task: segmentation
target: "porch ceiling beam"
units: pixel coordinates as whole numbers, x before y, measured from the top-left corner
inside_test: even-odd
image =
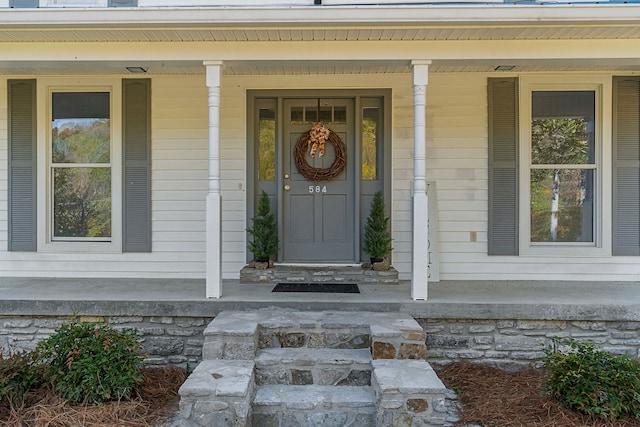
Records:
[[[640,16],[640,11],[635,4],[572,4],[553,5],[471,4],[472,5],[377,6],[269,7],[155,7],[131,9],[106,9],[94,8],[70,9],[66,8],[12,9],[0,11],[0,28],[26,28],[30,27],[51,28],[76,28],[96,25],[101,28],[114,28],[167,26],[186,28],[200,26],[207,28],[223,26],[248,28],[283,27],[329,27],[374,25],[375,27],[412,25],[420,27],[458,25],[492,26],[497,24],[514,25],[553,25],[571,23],[600,24],[623,23],[636,24]]]
[[[203,56],[213,55],[225,61],[296,61],[300,59],[301,49],[312,50],[315,61],[403,61],[409,66],[408,58],[414,57],[422,52],[428,51],[432,60],[493,60],[497,58],[505,60],[594,60],[619,59],[628,61],[637,60],[637,50],[640,40],[635,39],[601,40],[515,40],[493,41],[445,41],[323,42],[319,41],[279,42],[122,42],[115,43],[103,42],[34,42],[2,43],[2,57],[0,63],[11,61],[31,61],[36,58],[40,61],[68,62],[85,61],[201,61]]]

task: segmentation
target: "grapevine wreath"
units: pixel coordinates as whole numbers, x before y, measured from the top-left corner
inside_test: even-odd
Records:
[[[294,156],[296,166],[299,173],[310,181],[323,181],[330,180],[338,176],[344,169],[346,165],[346,149],[344,143],[337,134],[323,125],[317,124],[312,127],[312,129],[302,134],[295,145]],[[335,158],[332,164],[326,168],[317,168],[313,167],[307,162],[305,157],[308,149],[312,158],[317,152],[319,157],[323,157],[325,150],[325,143],[328,141],[334,145]]]

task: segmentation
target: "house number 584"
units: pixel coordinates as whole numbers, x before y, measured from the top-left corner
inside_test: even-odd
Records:
[[[315,186],[311,185],[307,188],[309,189],[309,193],[327,193],[327,189],[326,186]]]

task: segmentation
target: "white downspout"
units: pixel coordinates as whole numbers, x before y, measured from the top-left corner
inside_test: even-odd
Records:
[[[413,73],[414,112],[414,169],[413,192],[413,244],[411,296],[413,300],[427,300],[428,289],[428,202],[426,180],[426,87],[428,83],[428,68],[431,60],[415,60],[411,61]]]
[[[209,130],[208,137],[208,191],[206,199],[206,248],[205,252],[206,260],[206,298],[220,298],[222,294],[221,264],[222,250],[221,220],[222,214],[220,183],[220,94],[222,61],[204,61],[203,64],[206,68],[206,83],[208,90]]]

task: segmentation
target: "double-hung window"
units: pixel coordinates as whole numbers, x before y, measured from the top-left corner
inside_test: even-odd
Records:
[[[520,192],[525,197],[520,197],[520,253],[535,255],[596,255],[605,246],[604,239],[610,240],[610,220],[603,215],[603,200],[610,202],[610,197],[603,192],[603,182],[609,171],[603,165],[603,89],[610,93],[610,84],[584,79],[561,81],[551,78],[523,78],[521,82],[520,115]]]
[[[45,169],[43,188],[47,188],[40,213],[46,225],[39,232],[42,250],[103,251],[121,251],[122,210],[121,197],[121,122],[116,119],[120,114],[119,83],[114,81],[112,85],[93,87],[56,86],[51,84],[46,87],[47,105],[47,124],[43,132],[46,148]]]
[[[8,247],[9,251],[114,252],[151,252],[151,79],[83,78],[65,78],[16,79],[7,81],[8,97]]]
[[[111,135],[110,92],[64,92],[51,93],[51,147],[50,172],[52,193],[51,214],[51,240],[58,241],[91,240],[89,241],[110,241],[112,234],[112,222],[111,151],[112,139]]]

